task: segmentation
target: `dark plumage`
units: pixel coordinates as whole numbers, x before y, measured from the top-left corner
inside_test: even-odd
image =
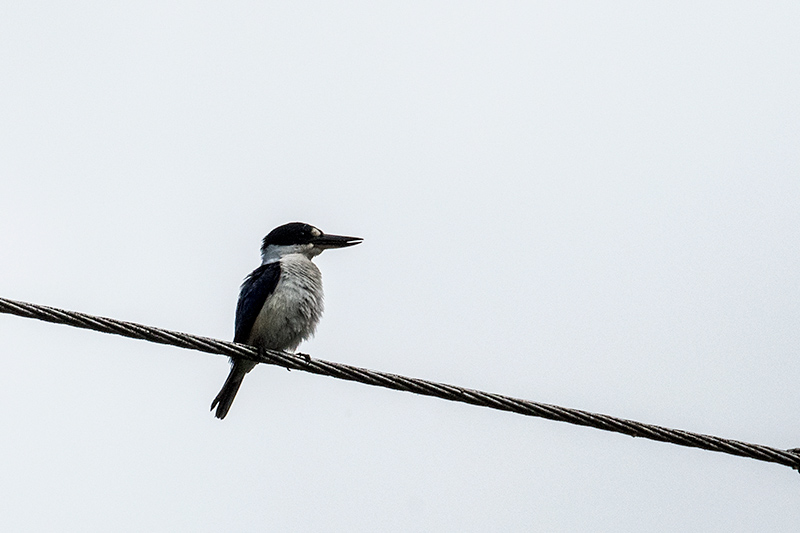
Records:
[[[262,265],[248,275],[240,289],[240,295],[236,310],[234,342],[241,343],[247,342],[256,319],[268,296],[273,293],[280,277],[280,262],[275,262]]]
[[[282,246],[298,244],[307,244],[321,235],[321,231],[314,227],[308,224],[299,222],[294,222],[285,224],[274,229],[268,234],[264,238],[262,242],[262,251],[269,245],[277,245]]]

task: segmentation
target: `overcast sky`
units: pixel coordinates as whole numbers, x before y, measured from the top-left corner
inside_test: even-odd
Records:
[[[438,2],[4,2],[0,14],[0,296],[231,340],[239,283],[259,262],[259,241],[272,227],[295,220],[366,240],[359,247],[326,252],[316,260],[324,275],[327,306],[316,337],[300,349],[320,358],[782,448],[800,447],[800,2]],[[800,520],[800,475],[786,467],[263,366],[249,373],[227,419],[217,421],[208,409],[229,370],[226,358],[0,314],[0,402],[4,406],[0,444],[0,521],[6,531],[353,531],[604,531],[796,531]]]

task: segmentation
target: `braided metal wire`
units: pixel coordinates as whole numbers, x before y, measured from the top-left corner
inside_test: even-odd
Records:
[[[240,357],[259,362],[351,381],[507,411],[615,432],[683,446],[692,447],[786,465],[800,471],[800,449],[785,450],[712,436],[667,428],[585,411],[530,401],[451,385],[413,378],[271,350],[257,350],[250,346],[102,317],[23,302],[0,298],[0,312],[62,324],[215,354]]]

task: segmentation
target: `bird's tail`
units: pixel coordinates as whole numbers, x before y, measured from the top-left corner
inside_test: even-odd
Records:
[[[229,374],[222,388],[210,406],[212,411],[216,407],[215,416],[219,419],[224,419],[230,408],[244,378],[247,373],[253,366],[248,365],[246,361],[234,360]]]

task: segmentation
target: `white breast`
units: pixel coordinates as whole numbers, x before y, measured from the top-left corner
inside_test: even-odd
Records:
[[[294,351],[303,340],[312,336],[323,310],[323,297],[321,273],[313,262],[301,254],[291,254],[280,258],[281,275],[274,292],[268,297],[253,326],[248,340],[249,344],[270,349]]]

